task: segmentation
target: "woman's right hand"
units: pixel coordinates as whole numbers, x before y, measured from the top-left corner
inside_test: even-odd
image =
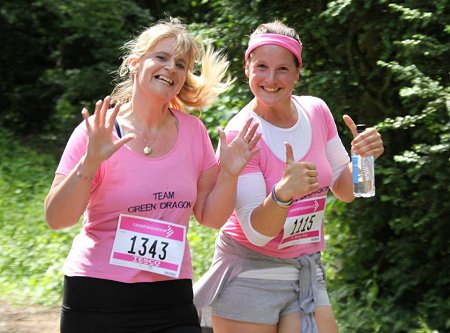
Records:
[[[275,188],[275,193],[278,199],[286,202],[297,196],[303,196],[319,188],[317,177],[317,171],[314,164],[307,162],[296,162],[293,155],[293,151],[292,147],[289,143],[285,142],[286,152],[286,161],[284,174],[281,180],[277,184]]]
[[[127,142],[134,138],[134,134],[129,134],[116,141],[113,140],[113,130],[116,118],[120,108],[120,102],[116,105],[109,115],[110,97],[106,97],[103,101],[99,100],[96,104],[94,117],[90,117],[87,110],[83,109],[82,113],[86,126],[88,134],[87,152],[81,159],[70,175],[56,174],[50,190],[45,200],[46,219],[49,226],[54,230],[69,227],[77,223],[77,222],[87,207],[91,192],[91,180],[94,176],[97,169],[101,163],[108,158]]]
[[[131,133],[125,135],[117,141],[113,141],[112,133],[117,115],[120,109],[121,103],[117,103],[110,114],[107,113],[110,108],[110,96],[106,96],[104,100],[100,100],[96,102],[94,116],[90,117],[88,110],[83,107],[82,115],[85,122],[89,138],[88,137],[87,151],[84,163],[90,163],[98,167],[102,162],[111,156],[126,143],[135,138],[135,134]]]

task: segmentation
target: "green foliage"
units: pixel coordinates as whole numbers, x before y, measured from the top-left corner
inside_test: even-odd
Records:
[[[43,201],[53,178],[53,173],[56,163],[54,159],[47,155],[40,154],[28,147],[20,145],[17,138],[8,131],[0,127],[0,188],[1,193],[0,202],[0,267],[1,274],[0,279],[0,297],[7,295],[11,298],[22,301],[45,303],[54,303],[59,301],[62,288],[62,276],[61,267],[70,245],[74,230],[70,230],[56,233],[48,229],[44,216]]]
[[[193,261],[194,281],[201,277],[207,271],[211,264],[212,259],[214,252],[214,244],[216,236],[217,236],[218,230],[202,226],[192,219],[190,225],[188,234],[188,238],[189,242]]]
[[[383,74],[388,80],[381,80],[379,99],[385,119],[377,125],[384,135],[386,153],[377,166],[377,198],[358,201],[351,204],[351,208],[331,212],[333,234],[342,235],[328,242],[332,250],[330,259],[335,262],[336,278],[332,283],[334,296],[337,300],[336,309],[343,331],[356,332],[403,332],[436,330],[448,331],[450,324],[447,318],[450,308],[448,296],[444,291],[450,288],[449,253],[450,244],[445,234],[449,212],[448,194],[449,190],[449,113],[448,102],[450,98],[449,79],[444,60],[449,57],[448,35],[444,31],[442,12],[442,2],[435,2],[435,8],[425,8],[417,1],[413,6],[385,5],[381,1],[376,4],[384,7],[383,12],[395,25],[387,21],[375,23],[380,27],[391,26],[390,30],[382,28],[379,41],[387,50],[372,48],[376,60],[373,78]],[[350,5],[345,10],[355,14]],[[365,321],[355,318],[362,318],[354,313],[364,315]],[[371,13],[376,12],[371,5]]]
[[[0,6],[0,33],[4,46],[0,59],[4,65],[0,70],[0,123],[13,127],[23,140],[36,146],[36,140],[24,134],[36,133],[45,140],[39,148],[48,147],[53,151],[60,150],[74,125],[80,121],[79,112],[84,105],[92,109],[95,100],[111,92],[111,72],[119,65],[120,45],[142,27],[169,15],[182,17],[199,38],[223,51],[230,61],[230,75],[236,79],[231,89],[212,107],[201,115],[215,144],[218,138],[217,127],[222,126],[252,98],[243,69],[243,56],[250,33],[261,23],[278,19],[295,28],[302,39],[304,67],[296,90],[298,94],[319,96],[325,100],[334,114],[344,144],[349,147],[351,136],[340,118],[347,113],[356,121],[378,126],[385,143],[385,153],[377,162],[377,197],[370,199],[361,199],[346,205],[331,198],[327,208],[326,233],[329,241],[324,257],[327,266],[329,289],[341,332],[370,332],[417,333],[449,331],[450,247],[446,230],[449,213],[449,80],[448,61],[450,57],[448,1],[401,0],[327,1],[288,0],[280,2],[222,0],[174,1],[81,0],[74,2],[59,0],[4,0]],[[7,293],[26,290],[31,299],[54,300],[59,298],[61,278],[60,268],[76,229],[54,233],[46,227],[42,213],[42,202],[51,180],[56,161],[50,156],[12,142],[18,137],[1,129],[0,190],[5,194],[0,200],[0,247],[1,291]],[[206,271],[212,257],[216,231],[192,224],[189,234],[196,278]]]
[[[126,0],[83,0],[75,1],[53,0],[16,1],[6,0],[0,6],[0,19],[5,29],[1,30],[0,37],[7,42],[6,52],[1,53],[2,63],[9,64],[0,70],[1,78],[8,78],[0,83],[0,124],[6,124],[20,134],[39,133],[43,130],[53,133],[45,139],[55,140],[54,144],[62,145],[73,128],[81,119],[80,114],[82,107],[87,107],[91,112],[95,101],[109,94],[112,89],[112,72],[120,66],[121,47],[132,35],[155,21],[149,12]]]
[[[7,124],[10,128],[14,128],[19,132],[26,133],[27,131],[39,129],[44,122],[40,119],[49,117],[51,109],[47,107],[52,103],[54,97],[59,91],[56,86],[49,85],[41,79],[46,69],[55,66],[54,61],[49,57],[52,47],[52,40],[51,36],[57,33],[52,8],[44,8],[37,3],[21,0],[3,0],[0,5],[0,37],[3,47],[0,57],[1,66],[0,73],[0,124]]]
[[[200,118],[206,125],[214,145],[217,145],[218,139],[218,127],[223,128],[231,118],[235,114],[251,100],[251,94],[247,85],[248,81],[243,74],[242,59],[243,55],[241,45],[243,45],[245,36],[243,36],[236,31],[231,31],[233,26],[229,24],[225,26],[220,22],[213,25],[209,23],[193,23],[189,25],[189,28],[197,38],[207,44],[211,44],[225,55],[230,62],[229,73],[230,77],[235,79],[234,83],[228,91],[221,95],[213,106],[199,114]]]

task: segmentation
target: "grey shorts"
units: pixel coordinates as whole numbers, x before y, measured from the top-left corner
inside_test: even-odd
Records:
[[[233,320],[263,324],[274,325],[278,323],[280,317],[300,311],[298,290],[299,286],[299,281],[270,280],[238,277],[231,281],[220,295],[212,307],[212,313],[217,316]],[[318,266],[316,270],[317,276],[317,298],[316,302],[317,306],[331,306],[326,287],[326,282],[322,269]]]

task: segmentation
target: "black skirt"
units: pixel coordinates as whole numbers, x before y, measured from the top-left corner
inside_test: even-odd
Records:
[[[201,333],[198,315],[193,302],[192,280],[175,280],[146,283],[123,283],[114,281],[84,277],[66,277],[64,281],[64,291],[61,315],[61,333],[151,333],[155,332],[164,333]]]

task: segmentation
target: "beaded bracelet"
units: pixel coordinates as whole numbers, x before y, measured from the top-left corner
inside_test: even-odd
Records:
[[[271,195],[273,201],[274,201],[276,205],[283,208],[287,208],[291,206],[293,202],[293,199],[291,199],[288,201],[280,201],[277,197],[275,192],[275,188],[276,184],[272,186]]]

